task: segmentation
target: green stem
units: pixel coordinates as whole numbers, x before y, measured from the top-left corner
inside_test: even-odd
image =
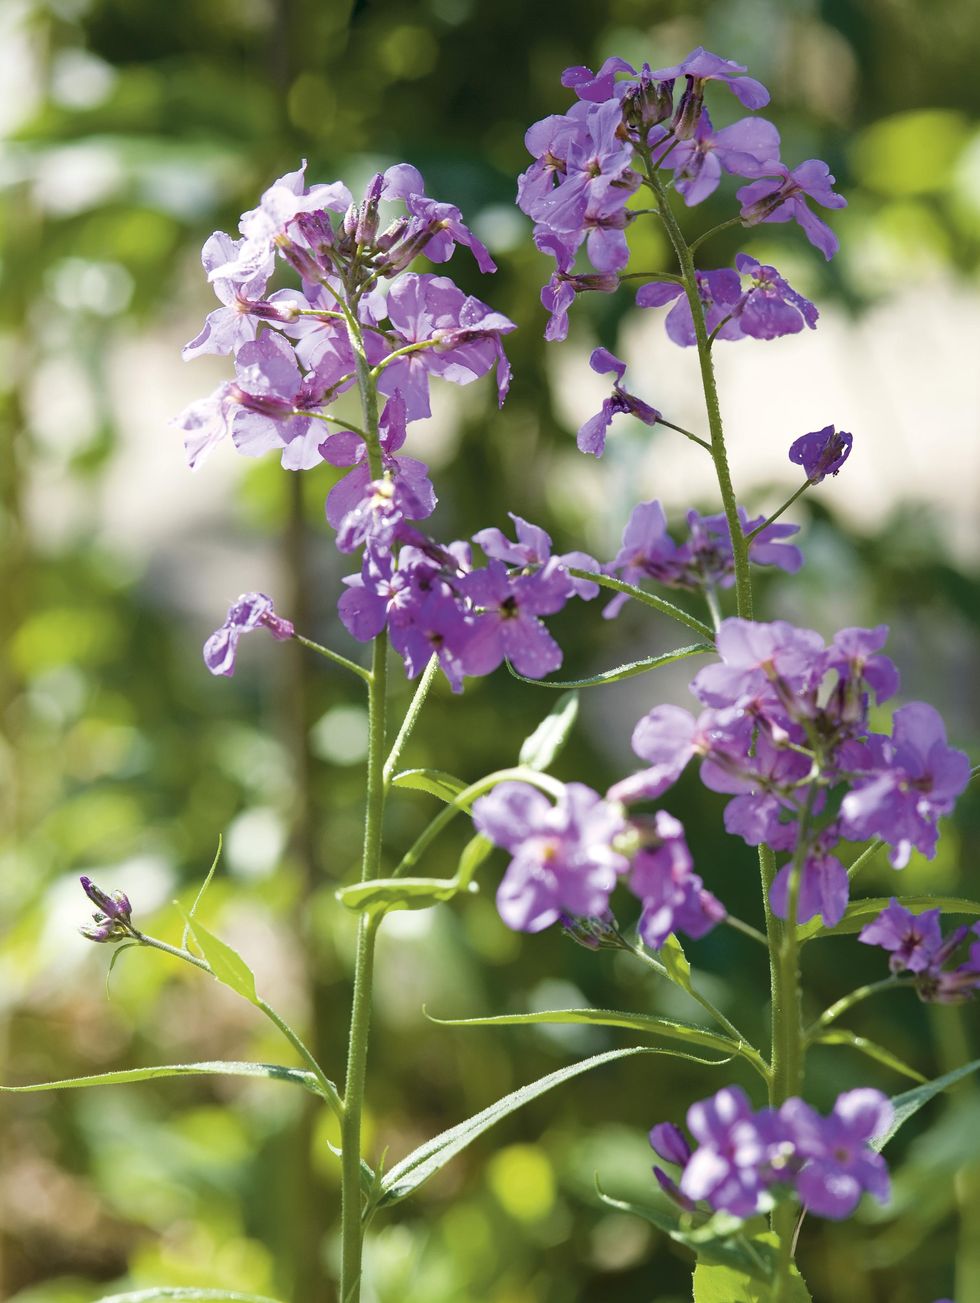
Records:
[[[716,636],[723,618],[717,592],[712,584],[706,584],[704,590],[705,599],[709,610]]]
[[[659,416],[657,423],[680,433],[709,452],[711,452],[711,446],[710,442],[684,428]]]
[[[741,217],[734,217],[719,224],[705,232],[690,244],[690,249],[692,253],[704,243],[719,233],[734,226],[741,224]]]
[[[728,913],[723,921],[726,925],[748,937],[768,950],[768,940],[765,934],[749,924]]]
[[[856,875],[886,844],[883,840],[876,839],[854,860],[847,870],[849,879],[852,880]]]
[[[336,664],[350,671],[370,685],[372,676],[370,671],[344,656],[326,647],[295,633],[294,637],[295,641]]]
[[[811,486],[811,481],[807,479],[778,509],[761,524],[746,536],[746,542],[749,546],[754,539],[777,520]]]
[[[423,340],[405,346],[390,353],[373,368],[370,373],[372,379],[376,379],[387,366],[399,358],[421,351],[437,347],[439,340]]]
[[[400,761],[402,753],[414,727],[439,669],[439,658],[434,653],[422,674],[410,704],[383,768],[383,779],[386,789],[390,784],[391,779]]]
[[[711,642],[714,642],[714,632],[709,626],[672,603],[631,584],[607,574],[569,567],[568,573],[575,577],[590,580],[602,586],[618,592],[622,592],[685,625]]]
[[[359,1303],[361,1284],[363,1236],[361,1184],[362,1158],[361,1122],[366,1078],[376,932],[379,920],[362,915],[358,929],[341,1130],[341,1270],[340,1297],[343,1303]],[[361,882],[379,876],[383,836],[383,823],[386,789],[384,778],[387,700],[387,632],[381,632],[374,641],[368,695],[368,744],[365,819]],[[343,303],[360,394],[369,468],[372,478],[380,478],[383,468],[379,437],[378,393],[375,375],[368,362],[359,323],[347,304]]]
[[[849,993],[827,1008],[806,1030],[804,1036],[805,1042],[809,1043],[825,1028],[861,1001],[880,992],[914,984],[914,979],[891,976],[873,983],[867,984]]]
[[[691,249],[684,238],[670,205],[662,182],[651,165],[648,152],[646,157],[648,182],[657,197],[660,216],[678,261],[692,315],[711,441],[711,451],[726,518],[730,530],[736,576],[735,581],[737,613],[741,618],[751,619],[753,606],[747,547],[737,509],[737,503],[728,462],[723,426],[709,343]]]

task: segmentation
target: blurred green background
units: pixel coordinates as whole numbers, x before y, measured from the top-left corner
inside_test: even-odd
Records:
[[[516,383],[501,415],[486,384],[439,398],[433,425],[412,435],[436,472],[441,537],[467,535],[516,511],[549,527],[558,542],[612,556],[628,509],[643,496],[715,510],[709,479],[679,436],[625,428],[598,467],[574,452],[573,432],[602,396],[582,366],[596,340],[625,350],[638,391],[687,426],[702,421],[693,359],[664,342],[658,313],[637,325],[624,297],[577,303],[569,343],[545,349],[538,289],[548,271],[512,201],[527,124],[568,104],[560,70],[614,53],[664,66],[698,43],[743,62],[770,87],[787,160],[826,157],[851,205],[833,219],[845,247],[829,267],[788,227],[718,238],[716,266],[742,248],[772,258],[822,307],[821,329],[806,338],[718,349],[737,480],[752,509],[772,509],[794,482],[784,455],[791,437],[833,421],[856,432],[852,463],[798,511],[808,563],[798,579],[765,581],[762,611],[820,627],[889,621],[904,693],[939,705],[955,742],[975,750],[978,731],[976,339],[980,158],[977,99],[980,11],[968,0],[923,7],[912,0],[566,0],[562,4],[464,0],[6,0],[0,10],[0,430],[0,609],[5,651],[0,688],[0,865],[4,902],[0,974],[0,1072],[16,1083],[163,1061],[284,1056],[253,1010],[159,955],[128,953],[105,984],[109,953],[74,932],[87,915],[77,875],[129,891],[146,930],[179,939],[174,897],[190,902],[223,832],[226,852],[205,918],[249,957],[265,995],[308,1031],[330,1076],[341,1077],[353,925],[332,897],[359,852],[365,720],[357,687],[268,639],[249,639],[233,681],[207,676],[199,647],[239,590],[264,588],[303,631],[350,652],[333,610],[344,570],[321,516],[331,468],[298,476],[221,451],[192,477],[168,418],[227,374],[223,359],[181,365],[178,352],[212,304],[196,257],[212,229],[230,230],[268,182],[308,156],[310,179],[361,182],[378,166],[410,158],[435,196],[457,202],[492,247],[501,271],[484,281],[461,251],[450,274],[521,325],[509,342]],[[87,1303],[116,1288],[192,1284],[269,1293],[299,1303],[330,1298],[322,1267],[337,1257],[338,1174],[329,1125],[287,1086],[216,1079],[4,1099],[0,1109],[0,1296],[22,1303]],[[506,1121],[376,1229],[367,1261],[370,1303],[676,1303],[689,1297],[689,1262],[649,1226],[598,1206],[593,1181],[626,1198],[651,1189],[646,1130],[741,1073],[644,1058],[582,1078]],[[369,1146],[394,1158],[508,1090],[583,1054],[631,1042],[615,1031],[436,1028],[423,1018],[584,1004],[692,1013],[628,957],[586,952],[554,932],[530,939],[507,932],[492,908],[502,857],[484,868],[482,893],[454,906],[391,917],[381,941],[369,1095]],[[968,1085],[931,1107],[903,1132],[894,1202],[841,1225],[810,1221],[799,1254],[816,1299],[860,1303],[980,1298],[980,1092]],[[554,697],[499,674],[456,697],[436,691],[406,759],[473,777],[509,761]],[[557,772],[603,786],[629,769],[629,727],[655,701],[687,701],[684,668],[594,691]],[[906,991],[862,1006],[847,1023],[931,1076],[980,1053],[976,1007],[927,1009]],[[671,796],[707,883],[743,918],[760,916],[753,853],[721,836],[720,803],[689,774]],[[605,623],[594,605],[553,621],[573,677],[673,645],[677,635],[647,610]],[[760,953],[723,928],[690,950],[711,996],[750,1031],[763,1032],[766,977]],[[901,888],[977,895],[980,801],[969,793],[945,828],[937,860],[907,868]],[[883,973],[882,957],[844,939],[808,950],[810,1010]],[[909,1083],[844,1048],[812,1055],[809,1094],[825,1109],[838,1090],[865,1082],[895,1094]],[[406,793],[392,802],[387,837],[397,856],[433,814],[431,799]],[[456,827],[435,847],[425,871],[450,874],[467,829]],[[730,215],[732,182],[690,218],[693,231]],[[866,895],[896,889],[890,869],[878,865],[861,882]],[[652,230],[638,235],[644,261],[669,266]]]

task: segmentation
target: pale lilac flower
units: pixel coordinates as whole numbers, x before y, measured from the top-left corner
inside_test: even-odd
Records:
[[[769,101],[769,93],[761,83],[745,74],[746,70],[744,66],[710,53],[702,47],[696,47],[679,64],[652,71],[651,78],[657,82],[672,81],[682,76],[687,77],[688,83],[679,111],[691,115],[692,111],[684,106],[684,100],[703,102],[704,88],[709,81],[721,81],[727,86],[743,106],[755,110],[764,107]]]
[[[735,314],[741,299],[741,283],[737,272],[729,268],[696,272],[696,282],[704,314],[706,331],[710,334],[717,330],[716,338],[726,340],[740,339],[745,335]],[[673,282],[653,281],[640,287],[636,296],[636,305],[641,308],[662,307],[670,303],[674,304],[665,321],[665,328],[669,337],[680,346],[695,346],[696,337],[691,310],[684,286]]]
[[[574,275],[571,271],[575,258],[575,249],[555,234],[542,228],[535,232],[535,243],[541,251],[552,255],[556,260],[556,268],[548,284],[541,289],[540,301],[550,314],[544,336],[549,342],[564,340],[568,333],[568,311],[577,293],[591,291],[611,293],[619,286],[619,276],[614,272]]]
[[[631,742],[634,753],[651,764],[649,768],[615,784],[607,794],[609,800],[625,803],[656,798],[675,783],[691,758],[697,754],[700,738],[697,722],[689,711],[665,703],[654,708],[639,721],[633,731]]]
[[[561,649],[538,617],[554,613],[562,608],[572,593],[571,580],[557,558],[553,558],[533,574],[511,576],[503,562],[492,559],[485,569],[473,571],[459,580],[458,589],[478,610],[473,634],[462,655],[464,667],[468,674],[483,675],[492,672],[506,657],[520,674],[538,679],[557,669],[562,661]]]
[[[893,897],[888,906],[869,924],[862,929],[858,936],[859,941],[869,945],[876,945],[890,952],[889,966],[893,974],[905,970],[915,973],[923,972],[933,966],[936,955],[942,945],[940,921],[941,912],[938,908],[915,914],[904,907]]]
[[[674,186],[687,206],[695,206],[715,192],[724,172],[743,177],[758,177],[766,174],[768,162],[779,159],[780,135],[773,124],[762,118],[744,118],[716,132],[706,108],[701,114],[692,136],[674,147],[666,157],[663,166],[674,172]],[[662,127],[658,132],[651,132],[648,143],[654,149],[672,138],[672,133]]]
[[[235,384],[226,381],[219,385],[208,398],[194,401],[177,417],[173,418],[170,423],[185,431],[184,447],[189,467],[194,470],[203,462],[217,444],[232,436],[233,424],[236,416],[240,411],[240,390]]]
[[[711,1098],[692,1104],[687,1114],[688,1129],[699,1143],[685,1167],[679,1184],[681,1192],[694,1201],[705,1200],[715,1209],[729,1212],[738,1217],[751,1217],[757,1210],[759,1198],[768,1185],[760,1162],[761,1148],[757,1131],[758,1114],[754,1114],[747,1096],[739,1087],[724,1087]]]
[[[817,853],[808,856],[801,870],[797,917],[797,923],[804,923],[818,914],[822,915],[824,926],[835,927],[845,913],[849,897],[849,879],[845,868],[835,856]],[[791,865],[787,863],[777,874],[772,883],[769,896],[771,907],[776,916],[785,919],[788,911],[788,894]]]
[[[768,170],[773,178],[754,181],[736,192],[742,205],[741,212],[742,221],[749,225],[765,222],[797,221],[809,240],[829,260],[839,249],[839,241],[829,226],[810,209],[806,201],[808,197],[824,207],[835,209],[845,207],[847,201],[832,189],[834,179],[825,162],[811,158],[791,171],[783,164],[774,162]]]
[[[242,346],[235,357],[239,410],[234,419],[231,433],[237,450],[247,456],[259,456],[270,450],[282,450],[282,466],[289,470],[310,469],[322,460],[318,447],[323,435],[322,423],[307,413],[318,408],[326,386],[315,371],[305,375],[300,371],[292,345],[275,331],[265,331],[258,339]]]
[[[544,530],[530,523],[513,513],[508,513],[515,526],[517,542],[512,542],[498,529],[492,527],[481,530],[472,536],[487,557],[523,567],[542,567],[551,559],[552,540]],[[575,568],[596,572],[600,570],[598,560],[578,550],[560,555],[554,558],[564,569]],[[585,600],[590,600],[599,594],[599,584],[569,575],[569,583],[575,594]]]
[[[704,889],[702,879],[693,872],[693,863],[681,822],[662,809],[654,815],[651,823],[639,825],[644,844],[633,858],[628,879],[630,890],[642,900],[643,910],[638,926],[639,934],[648,947],[659,949],[671,933],[681,931],[696,939],[704,935],[727,916],[725,909],[712,894]]]
[[[838,432],[832,424],[818,431],[806,434],[794,441],[789,450],[789,460],[802,466],[811,484],[819,484],[828,475],[836,476],[851,452],[853,437],[850,433],[842,431]]]
[[[618,877],[628,869],[628,860],[613,849],[614,840],[625,829],[621,814],[587,786],[576,783],[566,785],[555,805],[536,789],[522,782],[503,782],[473,804],[473,820],[478,831],[514,855],[497,892],[497,906],[504,923],[516,930],[536,932],[559,920],[563,913],[591,917],[605,913]]]
[[[823,1118],[799,1098],[788,1099],[780,1108],[779,1117],[787,1127],[798,1159],[806,1160],[795,1181],[797,1192],[808,1210],[821,1216],[837,1220],[850,1216],[865,1190],[881,1202],[887,1202],[891,1190],[886,1161],[870,1147],[870,1142],[886,1133],[894,1118],[894,1110],[889,1100],[879,1091],[863,1088],[845,1092],[839,1096],[830,1115]]]
[[[212,280],[215,292],[223,306],[210,312],[200,333],[183,347],[182,356],[185,361],[204,354],[231,354],[241,345],[255,338],[260,318],[274,315],[267,305],[260,302],[274,267],[274,259],[272,253],[249,279],[239,280],[222,277]],[[234,262],[244,241],[235,242],[223,232],[215,232],[207,240],[202,251],[202,262],[206,271]]]
[[[590,367],[599,374],[612,373],[615,377],[612,396],[604,400],[600,412],[585,422],[578,432],[577,443],[580,451],[600,458],[604,450],[606,433],[616,414],[631,414],[648,426],[654,426],[660,419],[661,413],[622,388],[621,383],[626,371],[626,364],[602,347],[593,351],[590,358]]]
[[[616,74],[622,72],[634,75],[636,70],[620,57],[612,56],[604,61],[598,72],[594,73],[589,68],[582,66],[575,66],[565,69],[561,77],[562,86],[574,90],[580,99],[595,103],[601,103],[612,98],[617,87]]]
[[[738,323],[743,333],[755,339],[768,340],[800,332],[805,325],[811,329],[815,328],[819,313],[815,306],[791,287],[773,266],[763,265],[749,255],[741,253],[736,256],[736,267],[741,274],[749,276],[749,287],[742,295],[736,311]]]
[[[243,634],[261,626],[267,628],[276,640],[288,640],[296,634],[291,622],[275,614],[272,601],[265,593],[243,593],[230,609],[223,625],[209,637],[204,647],[204,660],[211,673],[215,675],[233,676],[239,639]]]

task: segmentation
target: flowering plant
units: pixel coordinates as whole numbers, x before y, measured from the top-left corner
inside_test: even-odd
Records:
[[[879,708],[900,690],[884,627],[841,629],[828,641],[811,629],[754,619],[753,567],[798,571],[804,558],[782,516],[800,496],[845,466],[853,436],[831,425],[796,437],[786,451],[805,483],[773,513],[752,518],[734,493],[712,360],[717,343],[781,337],[817,327],[818,311],[776,269],[740,252],[733,267],[699,268],[694,254],[721,228],[794,221],[827,259],[838,239],[815,209],[845,205],[824,162],[782,163],[777,128],[753,115],[716,131],[704,100],[714,81],[754,115],[769,95],[741,66],[698,48],[674,67],[635,69],[620,58],[563,74],[576,102],[528,129],[531,163],[518,182],[518,202],[555,269],[541,292],[547,340],[563,340],[579,293],[614,293],[637,281],[637,307],[665,309],[668,338],[697,352],[708,431],[687,431],[626,386],[627,366],[604,347],[591,354],[592,370],[612,377],[611,394],[577,432],[581,452],[599,458],[621,415],[678,432],[713,461],[722,510],[688,515],[682,536],[656,500],[635,505],[616,556],[604,564],[581,550],[555,554],[545,530],[513,515],[513,537],[493,523],[460,540],[439,540],[423,529],[437,502],[426,464],[405,453],[412,425],[429,417],[432,381],[466,385],[492,373],[501,405],[511,382],[504,341],[516,324],[439,273],[413,270],[419,258],[441,266],[462,246],[485,274],[496,268],[455,205],[428,197],[420,172],[405,162],[373,176],[358,202],[342,182],[306,185],[305,165],[274,182],[240,221],[240,240],[216,232],[203,247],[203,263],[220,302],[183,355],[234,354],[235,376],[178,418],[191,468],[226,441],[247,457],[275,451],[295,473],[325,462],[344,471],[324,504],[339,552],[355,558],[337,605],[350,637],[371,647],[370,664],[306,638],[261,592],[240,595],[203,651],[213,675],[233,674],[242,634],[264,627],[276,640],[295,640],[362,683],[370,716],[361,879],[336,892],[358,927],[347,1060],[340,1089],[285,1019],[261,997],[247,963],[189,909],[179,947],[141,932],[127,897],[81,880],[97,911],[86,937],[157,949],[203,970],[258,1008],[288,1041],[305,1066],[209,1063],[115,1074],[219,1072],[267,1075],[305,1086],[335,1114],[341,1137],[341,1301],[361,1299],[364,1234],[376,1215],[409,1195],[500,1118],[561,1083],[616,1059],[650,1053],[679,1054],[718,1067],[740,1059],[758,1083],[758,1102],[736,1085],[690,1105],[687,1138],[674,1121],[652,1119],[651,1147],[675,1175],[654,1166],[649,1202],[632,1203],[600,1190],[606,1204],[644,1217],[696,1255],[695,1298],[808,1299],[794,1256],[803,1216],[847,1218],[865,1193],[887,1200],[890,1176],[880,1150],[915,1110],[977,1062],[892,1099],[869,1087],[845,1091],[825,1114],[805,1100],[807,1049],[841,1036],[834,1024],[863,998],[910,983],[924,1000],[966,1000],[980,984],[980,948],[962,925],[942,939],[940,912],[980,915],[970,901],[850,900],[860,868],[886,847],[893,868],[935,853],[940,823],[972,776],[968,757],[948,745],[942,718],[927,703],[904,703],[883,732]],[[652,1043],[596,1055],[521,1087],[386,1167],[366,1159],[362,1137],[375,939],[389,911],[428,908],[473,888],[496,846],[510,856],[495,895],[505,925],[532,934],[557,924],[584,947],[624,950],[699,1003],[711,1025],[587,1008],[456,1021],[460,1023],[581,1022],[640,1028]],[[516,677],[566,689],[511,766],[467,782],[441,770],[400,768],[437,674],[456,691],[505,664]],[[578,692],[692,657],[711,657],[690,682],[700,712],[654,703],[633,729],[632,746],[643,766],[603,792],[547,773],[575,722]],[[564,655],[545,621],[572,601],[592,602],[604,587],[613,595],[601,614],[611,620],[632,599],[697,636],[696,642],[567,684],[553,681]],[[681,822],[660,803],[693,759],[707,788],[726,795],[725,831],[759,850],[764,932],[729,914],[722,877],[697,873]],[[771,1010],[769,1045],[758,1048],[700,989],[678,935],[696,940],[721,924],[741,930],[767,953]],[[850,933],[889,952],[891,976],[846,994],[804,1027],[799,952],[815,938]],[[427,791],[445,806],[386,875],[383,818],[393,788]],[[726,174],[741,178],[738,216],[688,242],[673,206],[673,192],[690,209],[714,192]],[[452,879],[414,876],[433,839],[460,813],[471,816],[475,830]],[[662,224],[676,259],[675,270],[631,272],[629,229],[645,216]],[[388,728],[389,643],[418,687],[397,732]],[[336,413],[336,400],[356,387],[362,408],[358,423]],[[909,1074],[892,1052],[871,1046],[870,1054]],[[620,885],[639,903],[615,907],[612,902]],[[300,281],[268,292],[281,269]],[[658,590],[686,593],[683,606]]]

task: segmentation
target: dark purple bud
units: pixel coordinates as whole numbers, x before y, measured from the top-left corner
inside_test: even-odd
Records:
[[[625,122],[645,136],[649,129],[670,117],[673,110],[673,80],[658,82],[651,78],[649,65],[644,65],[638,82],[629,88],[623,98],[623,112]]]
[[[560,916],[558,922],[564,934],[578,944],[593,951],[602,948],[619,949],[623,947],[623,940],[619,932],[615,918],[610,911],[601,916],[589,917],[574,916],[564,911]]]
[[[664,1122],[654,1126],[649,1133],[649,1140],[652,1148],[664,1160],[682,1167],[686,1165],[691,1155],[691,1148],[685,1136],[675,1124]]]
[[[354,236],[355,242],[361,246],[371,246],[377,234],[379,221],[379,204],[384,183],[383,174],[376,173],[366,189],[365,196],[359,211]]]
[[[376,246],[380,251],[385,252],[391,249],[404,235],[410,224],[409,219],[405,217],[399,217],[394,221],[379,234],[375,242]]]
[[[853,437],[849,432],[838,431],[831,425],[820,430],[803,435],[792,444],[789,451],[789,460],[802,466],[810,482],[817,485],[828,475],[836,476],[851,452]]]
[[[283,257],[304,281],[317,282],[323,273],[324,268],[313,256],[307,248],[296,244],[288,240],[284,239],[278,242],[278,246]]]
[[[683,1193],[675,1182],[660,1168],[654,1165],[653,1170],[654,1175],[665,1194],[674,1202],[687,1212],[695,1211],[696,1203]]]
[[[574,275],[562,277],[576,292],[590,291],[607,292],[614,292],[619,286],[619,277],[615,272]]]
[[[704,101],[703,83],[688,75],[686,88],[683,93],[672,124],[675,137],[679,140],[687,140],[693,137],[703,109]]]
[[[248,410],[279,420],[291,415],[294,410],[293,404],[282,399],[267,395],[254,395],[249,393],[233,382],[229,386],[228,397]]]
[[[406,269],[424,250],[433,236],[440,229],[437,221],[409,231],[405,238],[391,248],[386,259],[379,269],[381,275],[391,277]]]
[[[131,905],[128,899],[122,892],[116,891],[110,895],[104,892],[86,876],[81,876],[80,881],[87,896],[102,912],[109,919],[123,918],[128,921],[131,911]]]

